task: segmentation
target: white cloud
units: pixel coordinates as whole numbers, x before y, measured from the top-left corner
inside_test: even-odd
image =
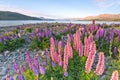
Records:
[[[96,4],[103,10],[113,8],[115,9],[119,7],[120,5],[120,0],[96,0]]]

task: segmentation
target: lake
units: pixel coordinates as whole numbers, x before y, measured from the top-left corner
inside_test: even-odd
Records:
[[[69,23],[82,24],[89,24],[93,22],[89,21],[69,21],[61,20],[57,21],[59,20],[53,21],[48,21],[34,20],[3,20],[5,21],[1,20],[0,23],[0,27],[10,26],[14,26],[26,24],[30,24],[41,23],[47,23],[45,22],[50,23],[57,23],[55,22],[62,23]],[[112,21],[96,21],[96,23],[103,24],[103,23],[110,24],[114,23],[115,24],[120,24],[120,22]]]

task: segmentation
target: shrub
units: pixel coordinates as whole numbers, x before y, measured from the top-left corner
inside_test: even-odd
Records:
[[[26,28],[26,32],[31,33],[32,32],[32,28]]]
[[[21,38],[16,38],[18,39],[13,39],[9,41],[6,41],[0,42],[0,52],[2,52],[6,50],[12,51],[20,47],[25,43],[25,39]]]
[[[29,49],[31,50],[38,49],[36,50],[41,49],[43,49],[44,50],[49,47],[50,44],[49,39],[50,38],[40,38],[40,39],[39,41],[37,37],[36,37],[34,38],[33,38],[32,42],[30,44]]]

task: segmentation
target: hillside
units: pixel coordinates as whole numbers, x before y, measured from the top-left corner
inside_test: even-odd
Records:
[[[120,21],[120,14],[101,14],[97,16],[90,16],[83,18],[77,18],[73,20],[91,20],[95,19],[93,20],[104,21]]]
[[[0,20],[42,20],[42,19],[34,17],[32,17],[18,13],[14,12],[6,11],[0,11]]]

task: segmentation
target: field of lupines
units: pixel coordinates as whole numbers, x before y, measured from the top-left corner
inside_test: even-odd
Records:
[[[29,44],[28,49],[30,50],[25,52],[25,58],[26,66],[20,65],[14,59],[14,63],[13,63],[16,74],[15,76],[10,75],[6,75],[6,80],[119,80],[120,78],[119,73],[120,75],[120,30],[115,28],[120,26],[120,25],[114,24],[109,25],[101,24],[102,25],[94,24],[87,25],[81,24],[64,24],[62,25],[52,25],[56,27],[57,26],[65,26],[65,27],[58,31],[51,27],[43,28],[35,28],[37,29],[27,28],[25,30],[29,36],[25,37],[21,37],[25,35],[21,35],[20,29],[18,26],[16,31],[12,35],[2,36],[0,39],[0,52],[2,52],[6,50],[10,50],[11,51],[23,46],[25,44]],[[35,55],[32,58],[30,55],[30,51],[34,50],[34,49],[38,50],[40,49],[44,50],[44,53]],[[30,41],[27,40],[29,39]]]

